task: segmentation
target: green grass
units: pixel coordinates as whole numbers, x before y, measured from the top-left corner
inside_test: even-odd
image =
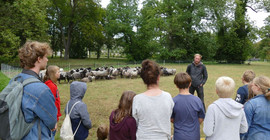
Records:
[[[10,79],[1,72],[0,73],[0,92],[5,88],[8,83],[9,83]]]
[[[123,91],[128,90],[134,91],[138,94],[144,92],[146,88],[141,78],[133,79],[124,79],[118,78],[114,80],[97,80],[87,84],[87,90],[83,100],[87,105],[93,127],[89,132],[90,133],[88,139],[91,140],[97,140],[96,132],[99,125],[104,124],[109,125],[109,116],[112,110],[116,108],[118,104],[121,95]],[[236,86],[235,93],[239,86],[242,86],[241,77],[244,71],[250,69],[254,70],[257,76],[264,75],[270,77],[269,69],[270,67],[270,63],[262,62],[252,62],[251,65],[243,64],[205,64],[208,71],[208,79],[204,87],[205,99],[205,103],[206,107],[207,107],[216,100],[219,99],[215,92],[215,82],[219,76],[228,76],[234,79],[236,83]],[[110,60],[104,59],[96,61],[92,59],[86,60],[75,59],[75,60],[68,61],[60,59],[49,59],[50,64],[56,64],[64,61],[65,63],[76,64],[111,63],[116,64],[121,62],[125,63],[125,60],[118,61],[117,59]],[[64,108],[68,100],[70,95],[69,84],[58,84],[59,91],[61,100],[61,112],[63,116],[60,119],[58,126],[58,131],[61,126],[65,116],[64,113]],[[160,88],[165,91],[171,93],[172,97],[176,96],[178,94],[178,90],[173,82],[174,76],[164,76],[160,78]],[[176,68],[177,72],[185,72],[186,68],[188,64],[165,64],[167,65],[159,64],[162,66],[169,68]],[[201,137],[205,137],[202,130],[203,125],[201,125]],[[59,130],[56,134],[56,139],[60,139],[59,136]],[[0,75],[0,79],[2,79],[3,75]],[[235,94],[231,98],[235,98]]]
[[[104,124],[109,125],[109,116],[112,110],[116,108],[118,104],[121,95],[123,91],[128,90],[134,91],[138,94],[143,92],[146,90],[146,86],[142,82],[141,78],[133,79],[124,79],[118,78],[115,80],[97,80],[87,84],[88,86],[85,96],[83,100],[88,106],[88,112],[90,113],[90,117],[92,121],[93,127],[90,131],[89,140],[96,140],[96,132],[99,125]],[[244,64],[240,65],[234,64],[210,64],[206,65],[208,72],[208,79],[204,87],[205,101],[206,107],[214,101],[218,99],[218,97],[215,92],[215,82],[219,76],[228,76],[234,79],[236,83],[236,91],[238,87],[242,86],[241,77],[244,71],[250,69],[254,70],[257,76],[264,75],[270,77],[269,69],[270,65],[269,63],[257,62],[259,63],[253,63],[250,65]],[[171,93],[172,97],[176,96],[179,92],[173,82],[174,76],[170,76],[164,77],[164,76],[160,78],[160,88],[165,91]],[[61,100],[61,111],[63,115],[63,110],[66,104],[69,99],[69,84],[58,84]],[[176,68],[178,72],[184,72],[188,64],[169,64],[164,67],[171,68]],[[202,124],[201,127],[201,137],[205,137],[202,131]],[[64,117],[64,116],[60,118],[60,127]],[[233,94],[232,98],[234,98],[236,93]]]

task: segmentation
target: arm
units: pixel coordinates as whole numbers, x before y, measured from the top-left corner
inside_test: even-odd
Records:
[[[238,132],[242,133],[246,133],[248,130],[248,124],[246,118],[245,113],[242,109],[242,115],[243,113],[240,126],[240,131]]]
[[[245,96],[244,98],[244,91],[241,86],[237,91],[237,92],[236,96],[235,101],[242,104],[244,103]]]
[[[90,118],[89,113],[88,113],[86,104],[82,103],[77,104],[79,105],[79,109],[78,109],[81,119],[82,122],[84,126],[88,128],[89,129],[93,128],[92,127],[92,124]]]
[[[201,124],[204,120],[204,118],[199,118],[199,123]]]
[[[190,69],[191,65],[188,65],[186,71],[190,76],[190,71],[191,67]]]
[[[130,123],[129,129],[130,127],[130,132],[131,140],[136,140],[136,132],[137,130],[136,121],[133,117],[131,120],[130,118],[129,125]]]
[[[55,100],[51,91],[48,87],[47,89],[43,90],[43,91],[40,95],[40,96],[34,106],[33,111],[43,122],[48,128],[52,130],[53,129],[55,128],[55,125],[57,121],[57,110],[55,106]]]
[[[213,108],[211,104],[208,108],[205,118],[204,123],[203,130],[206,136],[211,136],[213,134],[215,126],[215,113]]]
[[[132,110],[132,115],[135,120],[137,125],[138,125],[138,119],[137,108],[137,104],[136,95],[133,99]]]
[[[208,75],[207,70],[204,64],[203,67],[203,79],[202,86],[205,84],[208,78]]]
[[[248,127],[249,128],[251,124],[253,119],[254,109],[251,103],[250,102],[246,102],[244,106],[244,110],[247,123]],[[248,132],[247,132],[243,134],[242,133],[241,137],[245,138]],[[242,122],[241,120],[241,124],[242,126]]]

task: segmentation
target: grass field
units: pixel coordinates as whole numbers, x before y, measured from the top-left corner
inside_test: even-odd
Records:
[[[116,108],[120,97],[123,91],[128,90],[134,91],[138,94],[144,92],[146,89],[146,87],[141,79],[142,78],[132,79],[124,79],[118,78],[114,80],[97,80],[87,84],[87,90],[83,101],[87,104],[90,115],[92,122],[93,128],[88,132],[90,133],[88,139],[91,140],[96,140],[96,132],[99,125],[104,124],[109,125],[109,116],[112,110]],[[215,92],[215,82],[219,76],[228,76],[234,79],[236,83],[236,91],[238,87],[242,86],[241,79],[242,73],[246,70],[250,69],[254,70],[257,76],[264,75],[270,77],[269,69],[270,67],[270,63],[264,62],[252,62],[251,65],[244,64],[240,65],[236,64],[207,64],[206,67],[208,71],[208,79],[204,87],[205,101],[206,107],[218,98]],[[173,83],[174,76],[170,76],[164,77],[164,76],[160,78],[160,88],[165,91],[170,92],[173,98],[175,96],[179,93],[176,87]],[[58,87],[60,93],[61,103],[61,112],[63,115],[60,119],[59,126],[60,128],[64,118],[64,108],[66,104],[69,99],[69,84],[59,84]],[[177,72],[184,72],[188,64],[168,64],[164,65],[160,65],[169,68],[176,68]],[[201,137],[204,138],[205,137],[202,131],[202,124],[201,126]],[[56,139],[60,139],[59,136],[59,131],[56,136]],[[0,72],[0,81],[2,79],[3,75],[2,76]],[[74,62],[75,63],[81,63],[80,61]],[[233,99],[235,96],[235,92],[232,97]],[[53,64],[51,60],[51,64]]]

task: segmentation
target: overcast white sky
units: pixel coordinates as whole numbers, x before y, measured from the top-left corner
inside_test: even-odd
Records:
[[[254,21],[254,23],[257,27],[261,27],[264,26],[264,20],[269,14],[270,16],[270,13],[262,12],[257,12],[257,13],[248,8],[247,15],[250,17],[251,21]],[[102,7],[106,8],[110,1],[111,0],[101,0],[101,3]]]

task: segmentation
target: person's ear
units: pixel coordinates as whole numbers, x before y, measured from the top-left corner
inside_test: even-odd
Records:
[[[37,59],[38,62],[41,62],[41,58],[39,56]]]
[[[191,84],[190,82],[188,88],[190,88]]]

